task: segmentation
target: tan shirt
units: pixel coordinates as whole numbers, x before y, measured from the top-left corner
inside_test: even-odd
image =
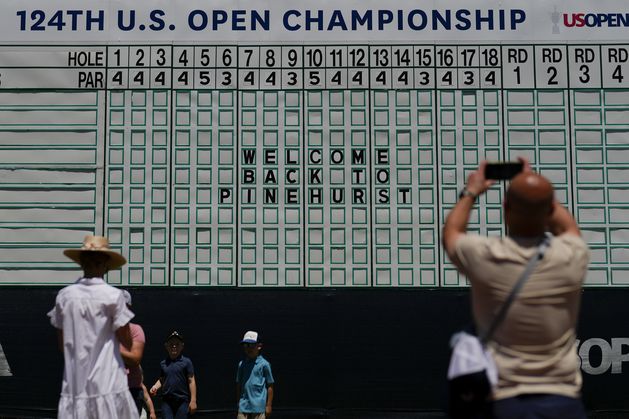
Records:
[[[581,385],[580,363],[576,352],[575,331],[580,304],[581,289],[586,273],[589,255],[586,243],[576,235],[565,234],[553,238],[544,258],[538,264],[513,303],[504,320],[495,333],[489,345],[493,352],[499,372],[499,383],[494,392],[494,399],[502,399],[522,394],[543,393],[579,397]],[[471,281],[472,307],[473,315],[479,331],[486,330],[502,304],[519,278],[529,260],[537,250],[537,246],[541,239],[530,239],[503,237],[483,237],[467,233],[456,240],[455,249],[458,267]]]

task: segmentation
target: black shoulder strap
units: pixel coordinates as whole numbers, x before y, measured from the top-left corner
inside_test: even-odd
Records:
[[[550,243],[550,236],[546,235],[544,239],[538,247],[537,251],[529,261],[520,277],[514,286],[505,302],[504,302],[489,328],[483,335],[479,336],[482,344],[486,344],[490,340],[497,328],[504,319],[508,310],[528,278],[537,264],[543,257]]]

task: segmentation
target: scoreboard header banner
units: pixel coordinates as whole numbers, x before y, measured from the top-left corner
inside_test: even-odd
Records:
[[[497,1],[491,0],[475,0],[463,2],[456,0],[392,0],[385,2],[378,0],[345,1],[317,0],[276,0],[263,2],[254,0],[221,0],[115,1],[89,0],[54,2],[43,0],[4,0],[0,5],[0,35],[4,42],[74,42],[78,40],[100,42],[187,42],[191,41],[224,42],[317,42],[322,41],[381,42],[484,41],[518,42],[531,41],[627,41],[629,34],[629,11],[626,0],[570,1],[526,0]]]

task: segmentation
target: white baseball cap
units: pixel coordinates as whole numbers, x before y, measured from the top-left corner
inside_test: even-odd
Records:
[[[259,336],[257,332],[253,331],[247,331],[244,335],[242,341],[241,339],[241,344],[244,343],[258,343]]]

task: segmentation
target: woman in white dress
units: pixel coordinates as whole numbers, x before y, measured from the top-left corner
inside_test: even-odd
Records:
[[[54,327],[58,329],[59,345],[64,354],[64,373],[60,400],[58,406],[58,419],[129,419],[138,418],[138,413],[128,388],[125,366],[120,354],[119,343],[131,348],[131,336],[128,322],[134,315],[127,307],[122,291],[107,284],[103,278],[107,271],[118,268],[126,263],[126,258],[110,249],[108,238],[100,236],[86,236],[81,249],[67,249],[63,253],[83,267],[84,275],[73,284],[64,288],[57,294],[55,306],[48,314]]]

